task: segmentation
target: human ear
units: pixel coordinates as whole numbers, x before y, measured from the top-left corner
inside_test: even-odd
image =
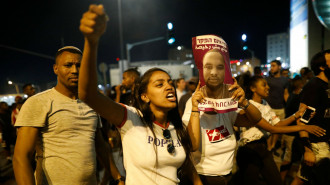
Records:
[[[58,68],[57,64],[54,64],[53,66],[53,70],[56,75],[58,75]]]
[[[144,92],[141,96],[142,101],[146,103],[149,103],[150,101],[150,100],[146,94]]]
[[[254,94],[256,90],[256,87],[254,86],[250,86],[250,89]]]

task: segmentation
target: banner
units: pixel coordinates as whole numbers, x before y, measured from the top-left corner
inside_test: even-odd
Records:
[[[200,89],[203,93],[206,98],[208,103],[204,104],[199,104],[199,111],[210,112],[224,113],[232,111],[236,111],[238,106],[238,102],[231,100],[232,93],[228,89],[233,82],[230,66],[229,53],[227,43],[220,37],[216,35],[200,35],[192,38],[192,47],[195,63],[199,71]]]

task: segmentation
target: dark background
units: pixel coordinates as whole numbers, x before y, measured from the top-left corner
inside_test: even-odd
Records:
[[[229,46],[230,58],[239,59],[243,54],[241,47],[241,35],[246,32],[248,39],[247,44],[249,48],[255,52],[255,56],[265,63],[266,59],[266,35],[288,31],[290,19],[290,0],[269,0],[265,1],[259,0],[137,0],[122,0],[123,44],[136,42],[166,35],[166,25],[169,21],[173,23],[175,32],[176,42],[170,46],[163,40],[134,47],[131,51],[131,61],[154,60],[166,60],[170,48],[180,45],[191,49],[191,38],[198,35],[207,34],[215,34],[223,37]],[[102,37],[99,49],[98,63],[103,62],[109,64],[116,63],[116,57],[121,58],[120,53],[118,10],[117,0],[35,0],[31,1],[8,1],[2,2],[1,21],[0,60],[1,64],[0,81],[0,94],[7,93],[8,85],[6,80],[11,80],[19,84],[31,82],[40,85],[57,80],[52,70],[53,60],[30,54],[19,52],[15,49],[8,49],[11,47],[34,52],[53,57],[58,49],[64,45],[73,45],[83,49],[83,37],[79,30],[80,19],[83,13],[88,10],[88,6],[93,3],[104,5],[110,18],[106,32]],[[13,86],[11,91],[15,92]]]

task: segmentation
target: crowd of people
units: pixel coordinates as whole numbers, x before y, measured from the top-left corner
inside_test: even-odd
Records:
[[[104,184],[190,185],[243,185],[256,184],[261,185],[302,184],[321,185],[329,183],[330,155],[329,141],[330,117],[330,92],[329,88],[330,70],[330,50],[321,51],[313,56],[308,67],[301,68],[300,74],[291,79],[290,69],[282,69],[280,60],[272,60],[268,76],[263,76],[259,67],[255,67],[253,74],[247,73],[234,78],[231,77],[228,47],[223,38],[212,35],[222,46],[203,50],[203,55],[199,56],[194,52],[195,61],[199,64],[199,75],[188,79],[181,77],[173,80],[163,68],[152,68],[141,74],[137,68],[130,68],[122,74],[122,83],[113,87],[109,93],[99,91],[97,84],[97,56],[99,41],[106,30],[108,18],[102,5],[91,5],[80,21],[80,30],[84,37],[84,51],[74,46],[65,46],[56,52],[53,70],[57,78],[57,85],[51,89],[36,94],[32,84],[24,85],[24,93],[28,95],[27,100],[18,96],[11,108],[4,102],[0,102],[0,142],[6,158],[6,164],[13,164],[13,173],[5,173],[0,165],[0,183],[15,175],[16,184],[69,184]],[[223,110],[202,109],[201,106],[213,101],[218,104],[222,98],[237,106],[233,109]],[[300,164],[296,174],[288,182],[288,174],[294,164]],[[307,123],[301,121],[303,115],[311,106],[313,110]],[[275,155],[281,157],[281,164],[277,165],[274,159]],[[284,151],[282,156],[278,153]]]

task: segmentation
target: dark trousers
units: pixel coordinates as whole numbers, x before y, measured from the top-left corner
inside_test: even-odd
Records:
[[[203,184],[204,185],[227,185],[230,180],[232,175],[230,173],[229,175],[221,176],[209,176],[199,175],[201,180]]]
[[[267,150],[267,144],[265,138],[260,140],[254,141],[247,144],[238,148],[237,155],[236,160],[237,158],[237,164],[239,168],[238,173],[240,184],[249,185],[282,185],[283,183],[281,179],[280,173],[276,165],[271,152]]]

